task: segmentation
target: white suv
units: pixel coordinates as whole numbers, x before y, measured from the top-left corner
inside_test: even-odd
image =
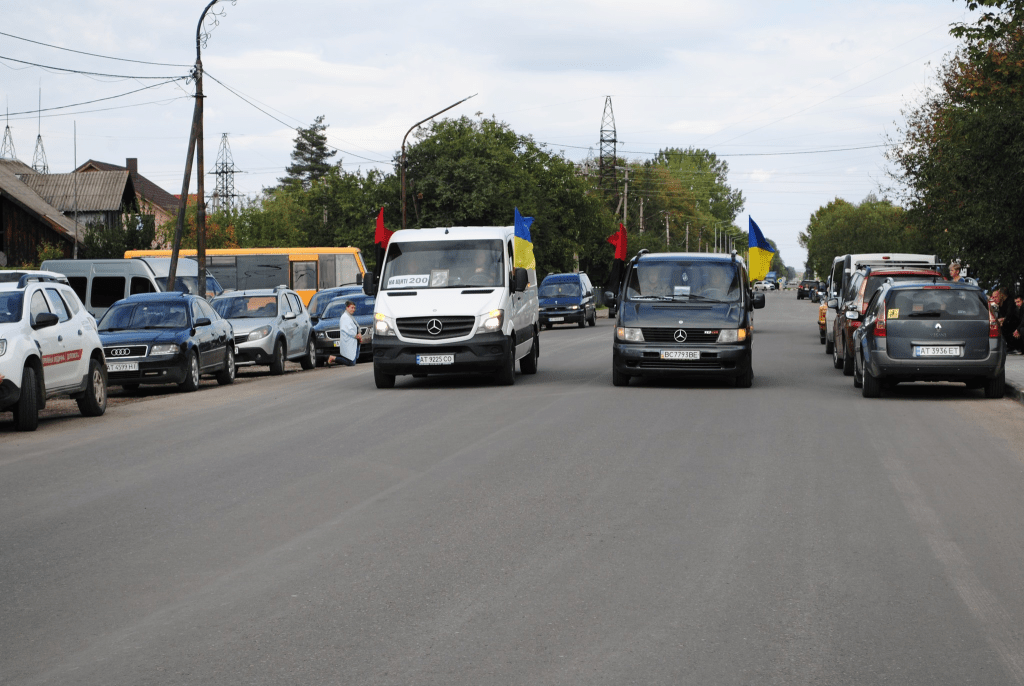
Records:
[[[13,411],[17,430],[32,431],[38,426],[38,411],[44,408],[47,399],[59,395],[68,395],[75,398],[83,415],[98,416],[105,412],[107,401],[107,381],[105,361],[94,320],[62,275],[30,272],[22,274],[17,282],[0,280],[0,411]]]

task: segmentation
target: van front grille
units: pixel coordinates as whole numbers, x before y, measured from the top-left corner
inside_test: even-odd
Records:
[[[400,334],[404,337],[409,338],[435,340],[455,338],[467,336],[472,332],[476,321],[476,317],[454,316],[446,317],[416,317],[398,318],[396,323]],[[439,324],[441,331],[434,332]]]
[[[641,329],[645,342],[657,342],[676,343],[676,332],[682,330],[686,335],[684,343],[713,343],[717,342],[720,330],[716,328],[687,328],[675,327],[671,328],[665,327],[645,327]]]

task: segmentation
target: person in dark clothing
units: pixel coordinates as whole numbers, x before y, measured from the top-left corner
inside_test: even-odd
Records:
[[[1014,298],[1013,305],[1013,319],[1007,316],[1007,321],[1011,323],[1010,334],[1006,339],[1007,343],[1008,352],[1012,354],[1024,354],[1024,296],[1019,294]]]

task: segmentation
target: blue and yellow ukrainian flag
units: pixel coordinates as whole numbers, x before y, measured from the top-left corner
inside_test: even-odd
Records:
[[[748,214],[749,226],[749,241],[748,239],[750,279],[754,281],[763,280],[771,269],[771,264],[776,251],[767,240],[753,219]]]
[[[519,213],[518,208],[515,208],[514,252],[515,250],[514,264],[515,268],[523,268],[529,270],[536,270],[535,259],[530,231],[530,227],[534,221],[534,217],[524,217]]]

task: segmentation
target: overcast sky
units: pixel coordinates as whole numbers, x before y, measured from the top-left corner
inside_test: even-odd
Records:
[[[730,164],[730,183],[747,197],[741,227],[748,213],[779,246],[785,262],[801,270],[805,255],[796,242],[814,210],[836,196],[857,202],[886,182],[883,142],[902,123],[901,109],[920,98],[942,58],[956,47],[948,25],[969,18],[964,3],[945,0],[812,2],[637,0],[627,3],[600,0],[440,2],[239,0],[217,4],[225,10],[202,53],[205,71],[282,121],[277,121],[209,79],[205,80],[206,168],[213,168],[222,132],[229,133],[238,191],[251,195],[276,182],[289,160],[295,128],[323,114],[346,169],[387,167],[409,125],[463,97],[479,94],[451,114],[494,116],[575,160],[597,152],[605,95],[612,95],[621,156],[642,160],[663,147],[705,146]],[[77,158],[123,164],[126,157],[138,157],[140,172],[172,193],[179,193],[192,111],[191,84],[179,81],[88,105],[42,113],[41,130],[51,172],[71,171],[74,161],[73,122],[77,122]],[[0,0],[0,31],[39,42],[124,59],[183,65],[194,63],[194,29],[207,0],[49,0],[33,3]],[[35,110],[41,82],[43,109],[115,96],[161,82],[61,73],[10,60],[124,76],[183,76],[189,69],[88,57],[0,35],[0,107],[8,107],[18,158],[31,164],[37,131],[36,114],[12,114]],[[777,154],[837,148],[863,149],[809,154]]]

